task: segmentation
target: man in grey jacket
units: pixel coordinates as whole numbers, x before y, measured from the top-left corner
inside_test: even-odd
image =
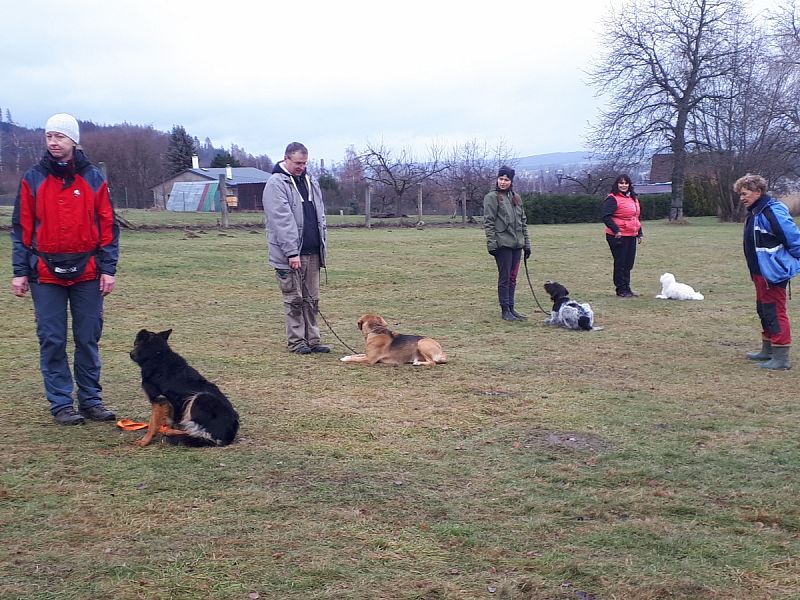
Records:
[[[328,353],[330,348],[320,343],[320,335],[316,317],[318,312],[320,269],[325,266],[327,229],[322,195],[318,181],[307,173],[308,149],[300,142],[292,142],[286,148],[284,160],[276,164],[263,192],[263,205],[266,217],[269,254],[269,263],[275,270],[278,284],[283,297],[288,350],[297,354]]]

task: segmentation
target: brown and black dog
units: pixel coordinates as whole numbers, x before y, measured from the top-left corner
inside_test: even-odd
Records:
[[[387,326],[389,324],[380,316],[372,314],[365,314],[358,321],[358,326],[365,338],[365,353],[341,357],[340,361],[371,364],[382,363],[397,365],[408,363],[415,365],[433,366],[439,363],[447,363],[447,358],[439,342],[429,337],[393,333]]]
[[[142,387],[152,407],[147,434],[136,443],[142,447],[148,445],[157,433],[163,435],[175,442],[191,446],[226,446],[234,440],[239,427],[239,417],[229,400],[216,385],[209,381],[188,364],[186,360],[170,348],[167,341],[172,329],[156,333],[143,329],[137,334],[130,357],[141,369]]]

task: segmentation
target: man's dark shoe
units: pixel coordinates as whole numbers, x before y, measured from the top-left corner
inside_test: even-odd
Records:
[[[632,292],[627,291],[623,291],[621,292],[617,292],[616,296],[623,298],[629,298],[634,297],[632,293]]]
[[[68,406],[58,411],[54,414],[54,420],[58,423],[64,425],[78,425],[86,423],[84,417],[76,412],[72,406]]]
[[[81,408],[80,413],[87,418],[94,421],[111,421],[116,418],[114,413],[107,408],[102,403],[86,408]]]
[[[302,344],[292,349],[291,348],[291,352],[303,355],[306,355],[312,353],[312,349],[307,346],[308,345]]]
[[[311,346],[310,349],[312,353],[329,353],[330,351],[330,347],[325,345],[319,344],[321,345]]]

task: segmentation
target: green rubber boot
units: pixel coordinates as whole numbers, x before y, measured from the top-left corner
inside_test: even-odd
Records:
[[[774,346],[772,349],[772,357],[770,360],[759,365],[762,368],[774,370],[786,370],[790,369],[789,355],[790,347],[788,346]]]
[[[772,345],[770,340],[762,340],[762,347],[760,351],[746,352],[746,358],[750,360],[757,361],[767,361],[772,358],[773,351],[772,349]]]

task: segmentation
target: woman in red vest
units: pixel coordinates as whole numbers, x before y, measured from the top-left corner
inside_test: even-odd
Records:
[[[602,213],[602,218],[605,225],[606,238],[614,260],[613,278],[617,297],[629,298],[639,296],[630,288],[630,273],[634,265],[637,244],[642,242],[643,236],[641,225],[639,220],[640,212],[640,206],[631,181],[628,175],[623,174],[617,177],[609,194],[603,204]]]

